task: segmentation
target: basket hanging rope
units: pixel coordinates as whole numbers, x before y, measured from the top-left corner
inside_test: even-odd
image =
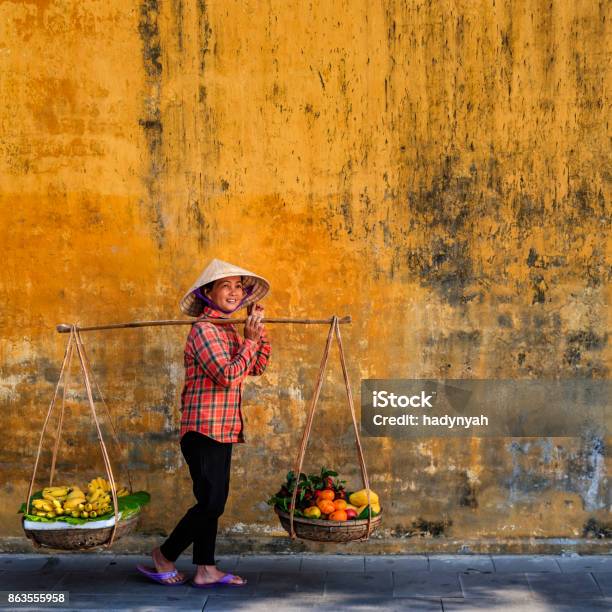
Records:
[[[344,542],[369,539],[371,532],[380,524],[382,517],[380,513],[373,517],[370,502],[370,487],[359,432],[340,331],[338,316],[333,316],[331,323],[323,355],[316,381],[315,388],[294,469],[297,480],[293,490],[289,514],[275,508],[282,525],[293,539],[299,538],[320,541]],[[367,498],[369,511],[367,519],[363,520],[337,521],[312,519],[294,517],[298,489],[297,485],[310,435],[316,407],[322,386],[323,376],[327,365],[331,343],[334,335],[337,341],[344,382],[355,435],[356,446],[362,477],[363,485],[367,492]]]
[[[49,482],[50,487],[53,483],[57,457],[63,424],[71,363],[75,352],[78,356],[92,418],[95,425],[113,502],[114,520],[112,525],[82,529],[76,529],[69,526],[55,528],[47,529],[27,529],[23,520],[24,532],[36,547],[47,547],[65,550],[83,550],[103,546],[109,548],[115,540],[133,531],[138,521],[138,514],[125,521],[120,520],[117,498],[117,487],[110,459],[98,418],[92,390],[92,380],[95,385],[111,426],[112,437],[124,459],[127,459],[125,448],[120,444],[109,410],[91,371],[90,363],[77,326],[72,324],[59,377],[41,432],[35,461],[26,501],[26,511],[30,508],[36,476],[38,468],[45,434],[52,414],[56,406],[60,387],[62,387],[62,397],[55,442],[53,449]],[[132,489],[131,476],[126,462],[126,470],[130,492]]]

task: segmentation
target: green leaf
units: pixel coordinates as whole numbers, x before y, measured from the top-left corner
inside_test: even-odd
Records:
[[[122,510],[124,506],[127,507],[131,507],[135,504],[139,506],[143,506],[150,503],[151,497],[149,493],[145,491],[139,491],[125,496],[119,497],[117,499],[119,510]]]
[[[367,519],[368,517],[370,507],[368,506],[358,515],[357,519]],[[378,515],[379,513],[372,510],[371,516],[374,517]]]
[[[42,490],[41,490],[33,492],[31,499],[31,500],[38,499],[42,499]],[[25,513],[26,511],[26,504],[27,503],[23,502],[20,507],[18,511],[18,513]],[[41,518],[43,517],[38,517]]]

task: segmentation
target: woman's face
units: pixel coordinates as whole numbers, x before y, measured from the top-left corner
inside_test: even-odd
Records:
[[[240,276],[234,276],[215,280],[213,287],[207,294],[212,301],[223,309],[230,311],[236,308],[244,296],[244,291],[242,281]]]

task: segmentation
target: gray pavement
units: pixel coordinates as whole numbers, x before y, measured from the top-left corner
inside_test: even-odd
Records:
[[[58,554],[0,555],[0,591],[69,591],[70,605],[52,609],[91,610],[192,610],[205,611],[222,610],[280,612],[299,610],[354,610],[360,612],[379,610],[456,611],[485,610],[542,612],[547,611],[578,612],[612,610],[612,555],[585,556],[574,554],[566,555],[317,555],[313,554],[220,556],[218,562],[219,568],[247,577],[248,583],[245,587],[219,587],[203,590],[184,585],[170,588],[150,582],[134,570],[137,563],[151,563],[148,557],[126,555],[80,554]],[[193,568],[190,557],[182,557],[176,565],[191,574]],[[42,606],[33,607],[19,606],[19,609],[44,610]],[[17,609],[13,606],[0,609]]]

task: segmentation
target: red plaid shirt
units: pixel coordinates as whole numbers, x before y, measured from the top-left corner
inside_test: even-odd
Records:
[[[266,367],[271,347],[264,333],[259,343],[239,336],[233,324],[217,325],[205,322],[194,322],[188,336],[184,352],[185,382],[181,397],[182,405],[180,437],[189,431],[197,431],[220,442],[244,442],[241,402],[241,387],[247,375],[261,375]],[[221,313],[207,306],[201,317],[222,317]]]

